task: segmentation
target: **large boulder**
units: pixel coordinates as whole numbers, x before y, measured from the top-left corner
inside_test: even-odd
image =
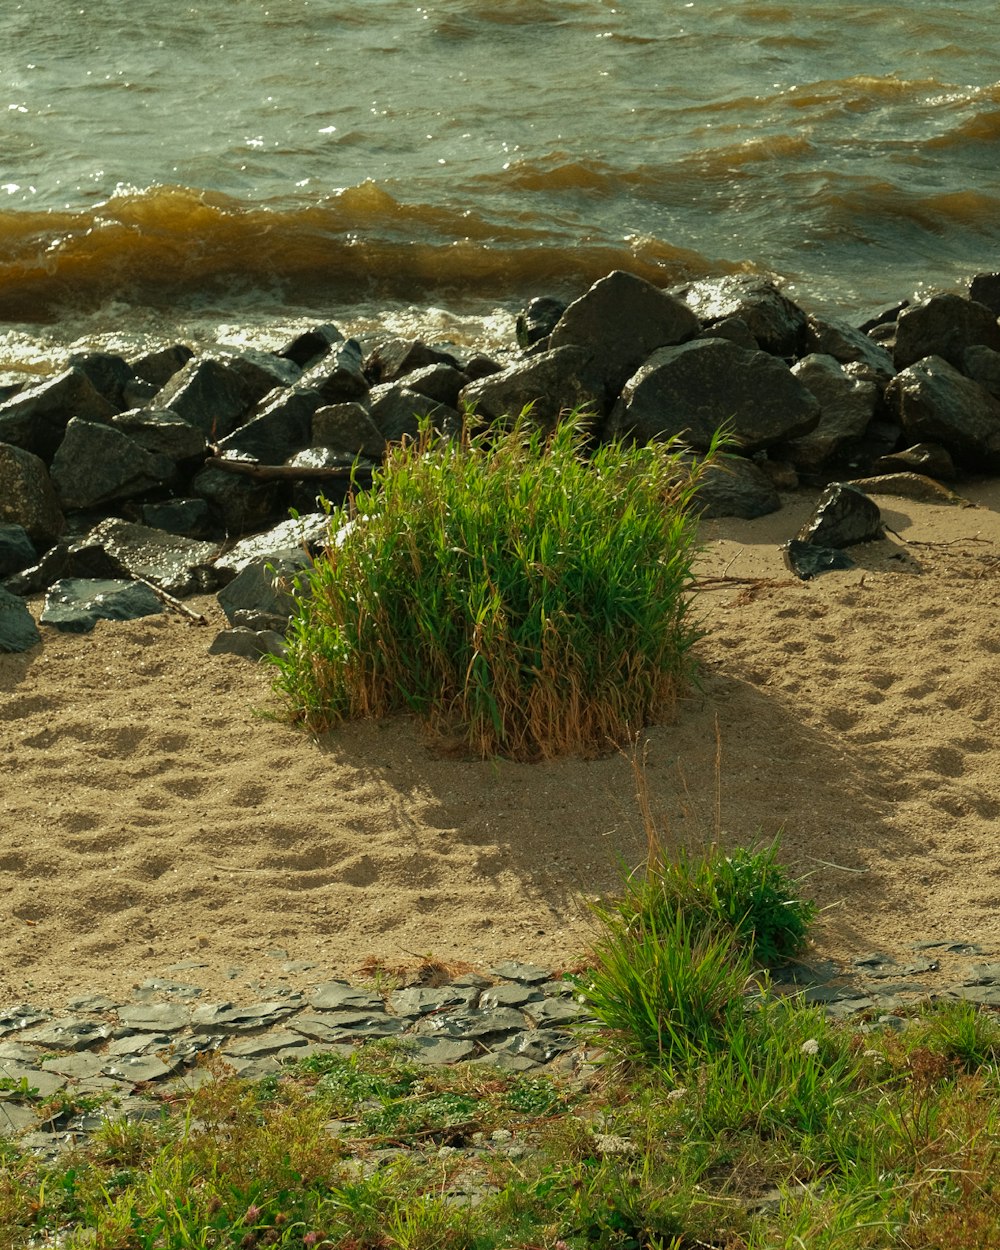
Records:
[[[724,277],[701,280],[677,289],[674,293],[692,308],[702,323],[709,325],[730,318],[739,318],[747,325],[761,349],[776,356],[793,357],[801,354],[806,334],[806,318],[804,312],[771,281],[751,275],[729,275]]]
[[[958,370],[962,368],[964,351],[972,345],[981,345],[996,350],[1000,349],[1000,326],[995,313],[984,305],[953,294],[939,294],[903,310],[897,320],[893,358],[896,370],[902,370],[926,357],[935,356],[945,360]]]
[[[159,389],[165,386],[169,381],[195,354],[187,345],[176,344],[171,346],[146,353],[131,362],[131,366],[136,377]]]
[[[271,481],[255,481],[218,468],[208,464],[192,478],[189,489],[191,493],[206,500],[210,505],[217,524],[231,537],[238,537],[265,527],[277,519],[285,510],[288,494],[286,483]]]
[[[1000,352],[981,345],[967,347],[962,356],[961,372],[984,388],[995,398],[1000,400]]]
[[[814,430],[804,436],[790,442],[785,450],[786,457],[800,472],[816,472],[858,445],[875,413],[878,394],[875,383],[851,378],[831,355],[811,354],[793,366],[791,371],[809,390],[820,404],[820,420]]]
[[[281,391],[262,412],[217,443],[219,453],[230,458],[253,460],[269,465],[281,465],[292,455],[310,444],[313,413],[321,406],[322,400],[318,391],[296,387],[292,390]]]
[[[372,383],[387,383],[401,379],[410,372],[432,364],[443,363],[458,367],[459,363],[455,356],[445,350],[433,347],[418,339],[395,338],[378,343],[364,362],[364,372]]]
[[[996,317],[1000,317],[1000,272],[976,274],[971,281],[969,289],[969,299],[984,305],[990,309]]]
[[[117,518],[106,518],[70,548],[74,570],[80,576],[106,578],[144,578],[170,594],[182,596],[216,589],[227,577],[213,564],[221,551],[218,543],[196,541],[173,533]]]
[[[338,327],[331,323],[326,323],[314,326],[298,334],[278,351],[277,355],[290,360],[302,369],[307,369],[326,355],[334,344],[343,341],[344,337]]]
[[[886,390],[886,400],[895,407],[906,435],[912,442],[930,442],[942,444],[961,465],[973,471],[986,472],[1000,469],[1000,402],[979,384],[966,377],[941,357],[929,356],[901,371]]]
[[[61,443],[70,420],[76,418],[93,422],[107,422],[119,409],[97,391],[89,377],[78,368],[70,368],[57,376],[21,392],[0,406],[0,441],[20,447],[35,454],[49,464]]]
[[[853,327],[848,323],[837,319],[825,319],[809,316],[807,320],[807,346],[810,352],[831,357],[842,365],[854,364],[863,366],[863,375],[876,382],[881,392],[896,373],[896,369],[890,353],[860,330]],[[853,371],[857,377],[859,371]]]
[[[205,457],[207,445],[204,433],[169,409],[139,408],[128,410],[119,414],[112,419],[111,425],[148,452],[154,455],[166,457],[176,464]]]
[[[458,411],[413,390],[400,382],[375,385],[369,393],[369,418],[380,434],[384,445],[415,437],[424,418],[430,418],[437,429],[445,433],[457,433],[461,427],[461,418]]]
[[[384,456],[386,440],[371,418],[366,408],[358,402],[352,402],[322,407],[314,413],[312,421],[312,444],[363,456],[373,460],[379,460]]]
[[[584,295],[569,305],[552,331],[549,341],[549,350],[569,346],[583,347],[598,359],[612,401],[626,381],[657,348],[681,343],[694,338],[700,330],[699,319],[685,303],[637,276],[623,271],[614,271],[594,284]]]
[[[680,436],[696,451],[706,451],[719,428],[727,428],[740,450],[747,454],[779,442],[784,443],[813,431],[820,420],[820,404],[807,388],[778,358],[761,351],[750,352],[724,339],[700,339],[678,346],[658,349],[627,383],[609,421],[609,432],[630,436],[641,442]]]
[[[331,345],[321,359],[303,375],[301,385],[317,392],[325,405],[359,399],[367,394],[369,383],[363,368],[363,354],[360,346],[355,339],[346,339]]]
[[[51,478],[63,510],[89,509],[106,503],[139,495],[156,486],[169,482],[174,473],[174,463],[166,457],[151,453],[114,427],[74,418],[67,426],[64,438],[52,461]]]
[[[781,506],[780,496],[772,481],[756,463],[741,456],[721,455],[714,463],[704,469],[696,491],[695,507],[704,518],[729,517],[752,519],[777,511]]]
[[[563,414],[572,411],[587,413],[598,420],[607,414],[606,386],[603,372],[590,349],[567,344],[513,364],[499,372],[470,383],[460,394],[460,401],[479,417],[491,421],[504,417],[516,417],[530,405],[532,421],[544,428],[552,427]]]
[[[43,460],[22,448],[0,443],[0,521],[16,524],[24,528],[32,542],[41,548],[46,548],[55,542],[65,525],[64,517],[47,469]]]
[[[192,358],[172,376],[156,395],[156,407],[169,409],[200,430],[211,442],[223,438],[246,419],[255,399],[247,384],[231,364],[211,358]]]
[[[89,378],[95,389],[119,410],[126,406],[123,399],[125,389],[135,378],[134,371],[124,358],[110,353],[94,351],[70,355],[68,364]]]

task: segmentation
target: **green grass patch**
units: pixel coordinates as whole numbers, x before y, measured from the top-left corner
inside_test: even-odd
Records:
[[[419,438],[391,449],[370,490],[359,492],[330,518],[337,541],[300,580],[287,657],[278,661],[277,689],[285,696],[292,717],[318,733],[345,719],[412,711],[442,738],[482,757],[501,755],[523,759],[598,753],[627,740],[645,725],[666,718],[694,669],[691,648],[700,635],[687,597],[696,547],[693,501],[699,475],[674,444],[590,446],[580,419],[568,419],[546,434],[523,417],[509,425],[447,439],[426,426]]]

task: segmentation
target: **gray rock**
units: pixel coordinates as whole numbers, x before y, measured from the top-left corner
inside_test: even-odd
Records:
[[[210,358],[190,360],[172,375],[156,396],[156,407],[170,409],[190,424],[196,427],[212,442],[225,437],[246,418],[254,400],[246,384],[230,364]]]
[[[259,530],[274,522],[283,511],[286,494],[284,483],[269,481],[256,481],[206,465],[190,482],[189,490],[194,494],[206,500],[211,506],[221,525],[229,535],[236,537]]]
[[[153,454],[110,425],[74,418],[67,424],[65,436],[52,461],[51,478],[61,505],[65,510],[88,509],[113,501],[132,497],[171,480],[176,467],[167,457]]]
[[[380,433],[383,444],[397,442],[403,439],[416,437],[422,420],[430,418],[436,429],[444,433],[457,434],[461,427],[461,417],[457,411],[398,383],[374,385],[369,394],[369,417]]]
[[[70,548],[76,572],[91,576],[144,578],[170,594],[181,596],[210,591],[219,585],[220,575],[213,564],[221,549],[217,543],[202,542],[111,516],[96,526]]]
[[[49,1098],[67,1085],[67,1077],[56,1072],[48,1063],[44,1069],[26,1066],[13,1062],[0,1060],[0,1079],[11,1082],[15,1085],[25,1082],[27,1086],[36,1090],[39,1097],[45,1099]]]
[[[396,1036],[404,1031],[405,1021],[388,1015],[381,1011],[361,1012],[345,1012],[318,1013],[302,1012],[288,1022],[289,1029],[315,1041],[337,1044],[372,1038]]]
[[[881,457],[872,464],[873,472],[877,474],[890,473],[918,473],[937,480],[948,481],[953,480],[956,475],[954,463],[947,450],[938,444],[930,443],[920,443],[897,452]]]
[[[1000,318],[1000,272],[976,274],[971,281],[969,291],[969,298],[973,301],[983,304],[996,316]]]
[[[452,365],[439,362],[413,371],[406,376],[406,388],[454,410],[458,409],[460,391],[472,380],[465,372]]]
[[[29,1029],[24,1034],[24,1039],[44,1048],[50,1048],[57,1050],[76,1051],[86,1049],[108,1038],[111,1032],[110,1026],[90,1020],[76,1017],[64,1017]]]
[[[344,337],[340,330],[330,322],[315,326],[297,335],[287,344],[279,350],[278,355],[290,360],[305,370],[327,354],[333,344],[343,341]]]
[[[791,371],[811,392],[820,405],[819,423],[811,433],[789,442],[782,452],[799,471],[815,473],[857,447],[875,414],[878,392],[875,383],[850,377],[832,355],[810,354],[794,365]]]
[[[164,606],[152,591],[138,583],[125,581],[69,578],[56,582],[48,592],[40,619],[41,623],[51,625],[63,632],[83,633],[91,631],[98,620],[130,620],[162,612]]]
[[[88,377],[78,369],[71,368],[53,378],[23,391],[0,406],[0,442],[13,444],[38,456],[49,463],[63,439],[69,421],[73,418],[94,422],[108,422],[119,410],[97,391]]]
[[[178,498],[141,505],[139,511],[142,523],[152,528],[187,537],[198,538],[203,537],[208,531],[210,516],[209,507],[206,500],[197,498]]]
[[[50,1013],[36,1008],[27,1003],[21,1003],[0,1008],[0,1035],[22,1031],[49,1019]]]
[[[965,350],[972,345],[981,345],[996,350],[1000,349],[1000,326],[995,313],[982,304],[953,294],[939,294],[903,310],[897,321],[893,360],[897,370],[903,370],[927,357],[937,357],[960,369]]]
[[[939,443],[963,466],[973,471],[983,472],[1000,468],[1000,402],[977,383],[965,377],[955,368],[940,357],[930,356],[902,370],[887,388],[886,399],[897,411],[905,433],[911,440]]]
[[[21,1137],[23,1133],[37,1123],[37,1115],[35,1110],[30,1106],[18,1103],[0,1102],[0,1138],[11,1139]]]
[[[419,1020],[414,1030],[419,1034],[439,1035],[452,1038],[481,1039],[522,1031],[525,1024],[523,1015],[515,1009],[498,1007],[486,1010],[468,1008],[449,1013],[438,1014]]]
[[[699,319],[688,305],[635,275],[622,271],[614,271],[594,284],[583,296],[569,305],[552,332],[549,343],[550,350],[568,346],[582,347],[598,359],[608,390],[605,404],[617,396],[622,387],[654,350],[664,346],[679,344],[695,337],[700,329]]]
[[[24,527],[18,524],[0,522],[0,577],[4,577],[12,573],[21,571],[35,564],[37,557],[37,553]]]
[[[826,547],[792,538],[781,547],[784,560],[789,569],[802,580],[809,580],[823,572],[848,570],[856,567],[855,563],[844,551],[830,547]]]
[[[543,995],[531,985],[515,983],[508,983],[490,987],[482,992],[479,1002],[479,1007],[484,1010],[499,1007],[519,1007],[528,1003],[537,1003],[542,1001]]]
[[[823,320],[809,315],[807,319],[807,343],[811,353],[830,356],[841,364],[860,364],[864,366],[866,376],[874,380],[881,392],[895,374],[896,369],[889,352],[873,341],[868,335],[844,322],[836,319]]]
[[[474,1005],[478,997],[478,991],[474,988],[459,988],[452,984],[441,988],[423,987],[411,987],[393,992],[389,998],[389,1006],[397,1016],[415,1018],[451,1007],[466,1007]]]
[[[525,309],[517,314],[515,331],[518,344],[524,351],[541,344],[547,349],[547,341],[567,306],[564,301],[551,297],[538,297],[531,300]]]
[[[233,1043],[228,1043],[221,1048],[221,1052],[225,1057],[246,1058],[257,1058],[267,1055],[275,1055],[283,1051],[297,1051],[306,1047],[305,1038],[300,1034],[281,1029],[282,1030],[272,1030],[260,1036]]]
[[[336,1011],[363,1012],[370,1011],[381,1012],[385,1009],[381,996],[341,981],[330,981],[317,986],[307,997],[308,1003],[315,1009],[325,1011]]]
[[[961,372],[984,388],[995,398],[1000,400],[1000,352],[981,345],[975,345],[965,349],[962,355]]]
[[[538,1028],[525,1030],[514,1035],[494,1048],[498,1052],[525,1057],[537,1064],[545,1064],[566,1051],[572,1049],[575,1043],[572,1037],[564,1031],[551,1029]]]
[[[517,416],[530,405],[531,422],[545,429],[552,428],[563,413],[573,410],[589,414],[596,423],[607,414],[607,391],[604,374],[591,349],[577,346],[563,346],[516,363],[494,374],[469,384],[460,393],[461,403],[488,421]]]
[[[208,648],[208,654],[230,654],[256,661],[267,655],[283,658],[288,654],[288,646],[283,634],[273,630],[263,630],[259,631],[239,626],[218,632]]]
[[[724,318],[705,327],[701,330],[698,337],[705,338],[723,338],[747,350],[752,351],[760,350],[760,346],[744,320],[736,316]]]
[[[72,558],[69,545],[65,543],[59,543],[49,549],[36,564],[5,579],[4,585],[11,593],[21,596],[28,596],[46,589],[61,577],[72,573]]]
[[[40,642],[41,637],[31,613],[23,599],[0,587],[0,652],[17,653],[26,651]]]
[[[96,351],[72,354],[68,361],[69,366],[84,374],[91,382],[95,389],[119,411],[123,406],[123,393],[125,388],[135,377],[132,367],[120,356],[114,354]]]
[[[537,985],[548,980],[552,972],[533,964],[517,961],[504,961],[489,970],[495,975],[505,980],[514,981],[528,985]]]
[[[117,414],[111,421],[111,426],[153,455],[165,457],[175,464],[205,456],[207,448],[206,438],[202,431],[169,409],[136,408]]]
[[[861,490],[848,484],[836,482],[830,484],[822,493],[813,514],[796,535],[799,541],[822,547],[838,549],[856,544],[881,538],[884,532],[879,506]]]
[[[312,424],[312,443],[342,450],[350,455],[360,455],[374,461],[381,460],[385,450],[386,439],[372,420],[364,406],[356,402],[350,402],[323,407],[314,412]]]
[[[408,1052],[414,1061],[429,1065],[451,1064],[471,1058],[479,1052],[475,1043],[441,1038],[417,1037],[409,1039]]]
[[[301,385],[317,392],[323,405],[347,402],[362,398],[369,392],[369,382],[363,368],[363,357],[360,345],[353,338],[334,343],[322,358],[303,375]]]
[[[812,432],[820,420],[820,403],[781,361],[763,351],[749,352],[724,339],[694,341],[678,346],[658,349],[627,383],[609,421],[609,431],[631,436],[642,443],[680,435],[694,451],[706,451],[719,428],[726,426],[740,450],[748,454],[775,443],[784,443]]]
[[[776,356],[791,357],[799,355],[805,341],[806,321],[804,312],[770,281],[750,275],[730,275],[725,277],[702,280],[677,289],[674,293],[692,308],[702,323],[710,325],[726,318],[737,317],[744,321],[762,350]]]
[[[64,528],[65,521],[46,466],[42,459],[23,449],[9,444],[0,443],[0,521],[21,525],[34,543],[44,550],[56,541]]]
[[[716,463],[704,469],[697,489],[695,506],[705,518],[732,516],[751,519],[777,511],[781,506],[780,496],[771,479],[761,467],[744,457],[725,454],[719,456]]]
[[[565,998],[547,998],[539,1003],[528,1004],[525,1009],[538,1029],[547,1029],[576,1024],[591,1017],[586,1007],[573,997]]]
[[[262,412],[217,443],[219,453],[228,458],[256,461],[266,465],[281,465],[292,455],[310,444],[313,414],[322,403],[319,391],[297,388],[290,391],[282,391]]]
[[[365,373],[376,384],[396,381],[413,371],[432,364],[443,363],[457,367],[459,362],[451,353],[428,345],[423,340],[394,338],[378,344],[364,362]]]
[[[128,1029],[143,1032],[172,1032],[181,1030],[187,1026],[190,1018],[187,1010],[179,1004],[167,1003],[141,1003],[120,1007],[117,1012],[120,1023]]]
[[[310,564],[310,558],[306,552],[287,552],[283,555],[257,559],[246,566],[217,596],[220,605],[231,624],[235,624],[235,613],[249,611],[288,618],[295,613],[295,601],[293,595],[295,577]]]
[[[329,545],[330,519],[324,512],[313,512],[286,519],[264,531],[245,538],[235,544],[217,560],[219,568],[234,576],[255,562],[295,556],[306,552],[314,554]]]
[[[181,1059],[164,1051],[163,1056],[149,1055],[123,1057],[106,1064],[102,1070],[107,1076],[133,1084],[138,1084],[161,1080],[175,1072],[181,1065]]]
[[[234,1006],[230,1003],[210,1004],[195,1008],[191,1016],[191,1026],[194,1033],[240,1032],[257,1030],[282,1021],[295,1010],[298,1005],[293,996],[290,1000],[265,1002],[244,1007]]]
[[[159,389],[165,386],[170,380],[195,355],[187,345],[174,345],[142,355],[130,363],[135,376]]]
[[[225,359],[225,364],[243,383],[251,405],[257,404],[274,393],[296,385],[302,376],[302,369],[288,358],[272,352],[245,349]]]

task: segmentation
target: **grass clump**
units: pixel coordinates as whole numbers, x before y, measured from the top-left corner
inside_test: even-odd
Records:
[[[484,758],[498,754],[526,759],[601,752],[668,714],[693,669],[691,649],[699,635],[686,598],[696,546],[692,503],[699,475],[673,443],[633,446],[617,442],[590,448],[581,420],[570,417],[546,434],[523,416],[508,426],[446,439],[426,425],[418,438],[393,448],[369,489],[330,514],[335,543],[300,582],[287,657],[278,661],[277,687],[289,700],[293,717],[317,733],[344,719],[413,711],[436,732]]]

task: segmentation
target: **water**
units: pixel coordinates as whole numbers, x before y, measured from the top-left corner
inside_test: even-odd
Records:
[[[420,326],[452,340],[504,338],[512,311],[534,294],[575,295],[613,267],[629,268],[661,284],[740,270],[778,275],[792,295],[815,311],[859,316],[925,289],[958,288],[975,271],[1000,268],[1000,28],[989,0],[911,0],[891,7],[812,0],[700,0],[670,5],[637,0],[446,0],[421,6],[396,0],[210,0],[171,6],[158,1],[7,0],[0,13],[5,72],[0,182],[0,363],[43,367],[53,346],[80,336],[138,344],[143,338],[273,336],[320,316],[359,332]]]

